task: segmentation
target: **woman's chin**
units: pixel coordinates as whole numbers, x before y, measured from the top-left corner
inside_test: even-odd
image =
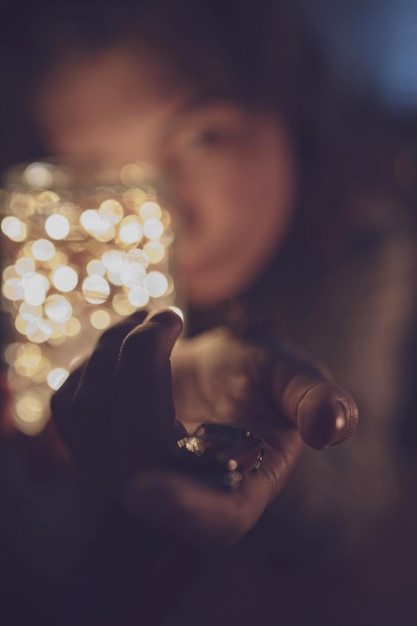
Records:
[[[237,285],[234,281],[226,282],[223,277],[213,278],[210,279],[202,277],[200,281],[184,281],[184,290],[188,303],[198,308],[211,308],[235,297],[241,293],[241,284]]]

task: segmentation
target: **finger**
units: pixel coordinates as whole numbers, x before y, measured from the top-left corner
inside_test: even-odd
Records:
[[[78,387],[84,370],[85,362],[70,374],[70,375],[61,387],[52,395],[50,403],[52,417],[58,429],[58,431],[61,436],[65,435],[67,423],[69,419],[71,403]]]
[[[112,381],[122,343],[125,338],[132,330],[146,319],[147,313],[144,311],[140,311],[112,327],[102,334],[96,346],[85,367],[80,384],[83,393],[95,392],[99,391],[99,398],[105,397],[102,391],[108,389]]]
[[[294,361],[280,364],[275,374],[274,394],[280,408],[288,419],[296,425],[302,438],[307,445],[319,449],[340,443],[349,437],[356,428],[358,420],[358,409],[352,397],[334,381],[324,368],[317,364],[306,361],[299,363],[294,369]]]
[[[297,430],[289,429],[271,446],[265,443],[265,457],[259,472],[245,472],[240,488],[232,492],[208,486],[203,482],[182,473],[160,469],[138,472],[129,482],[123,492],[123,503],[134,513],[143,520],[160,527],[189,541],[203,545],[212,543],[228,544],[236,541],[255,525],[265,509],[283,488],[301,450],[301,443]]]
[[[253,490],[251,499],[241,490],[231,493],[211,488],[184,475],[162,470],[149,470],[136,475],[124,492],[123,501],[126,507],[143,521],[163,529],[192,543],[203,544],[229,544],[236,541],[256,523],[269,501],[267,489],[263,490],[261,481],[256,479],[259,488]]]
[[[159,462],[169,454],[175,439],[175,413],[172,396],[170,357],[172,349],[182,330],[182,319],[171,310],[165,309],[149,315],[144,323],[138,326],[127,335],[122,344],[115,373],[111,417],[111,429],[117,439],[123,441],[136,450],[137,459],[146,464]]]
[[[131,330],[144,319],[146,313],[141,311],[124,320],[107,331],[101,336],[89,360],[73,372],[61,388],[52,396],[51,403],[52,415],[57,426],[59,434],[71,449],[75,446],[85,447],[91,445],[91,439],[99,439],[105,426],[104,421],[104,416],[109,404],[113,376],[122,341]]]

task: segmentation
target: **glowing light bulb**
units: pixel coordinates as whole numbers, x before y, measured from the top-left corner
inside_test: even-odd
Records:
[[[52,279],[54,286],[60,291],[65,292],[69,292],[73,290],[77,286],[78,282],[78,275],[76,271],[72,268],[68,266],[60,266],[53,272]]]
[[[28,328],[26,333],[29,340],[35,343],[43,343],[47,341],[53,334],[53,329],[51,324],[46,321],[41,319],[36,322],[36,329]]]
[[[120,273],[122,284],[127,287],[131,287],[139,285],[143,285],[143,283],[146,277],[146,270],[140,263],[130,262],[126,261]]]
[[[17,192],[11,194],[9,202],[10,212],[19,218],[24,219],[33,214],[35,203],[33,198],[30,194],[26,193],[21,193]]]
[[[68,377],[69,373],[66,369],[62,368],[53,368],[49,373],[47,377],[47,382],[50,388],[54,390],[58,390],[64,383]]]
[[[133,163],[134,164],[127,164],[123,166],[120,172],[120,179],[122,183],[126,186],[131,187],[142,182],[145,176],[145,172],[143,167],[141,165]]]
[[[142,204],[140,208],[139,213],[143,221],[152,220],[150,219],[160,220],[162,215],[162,211],[160,207],[156,202],[149,201]]]
[[[82,286],[82,290],[84,297],[86,301],[92,304],[103,304],[107,299],[110,294],[110,286],[106,279],[100,276],[94,276],[88,276],[83,282]]]
[[[39,273],[33,272],[24,275],[22,278],[22,283],[24,290],[24,299],[29,305],[36,306],[43,304],[45,300],[47,292],[49,288],[49,282],[45,276]]]
[[[121,242],[127,245],[137,244],[143,237],[143,230],[138,218],[134,216],[130,216],[125,218],[120,225],[118,234]]]
[[[114,225],[118,224],[122,220],[124,215],[124,211],[122,206],[117,200],[109,199],[101,203],[100,207],[98,212],[101,217],[106,220],[109,224]]]
[[[19,308],[19,313],[22,318],[26,321],[31,322],[35,322],[42,317],[42,306],[38,305],[39,306],[34,306],[27,303],[28,302],[23,302]]]
[[[25,257],[18,259],[15,264],[15,269],[17,274],[21,276],[23,276],[26,274],[33,273],[35,269],[35,265],[32,259]]]
[[[135,310],[136,306],[132,305],[129,301],[125,293],[118,293],[113,297],[112,304],[113,308],[116,313],[122,316],[128,316],[132,314]]]
[[[105,310],[101,309],[92,312],[90,316],[90,322],[93,327],[99,330],[103,330],[109,327],[111,323],[111,315]]]
[[[44,305],[45,312],[48,317],[51,321],[59,323],[66,322],[71,318],[72,314],[72,306],[68,300],[64,296],[56,295],[52,295],[47,298]]]
[[[160,263],[164,259],[165,253],[165,248],[160,242],[156,241],[148,241],[144,246],[144,252],[148,255],[150,263],[155,264]]]
[[[17,400],[15,405],[15,409],[18,416],[22,421],[31,424],[41,421],[45,416],[45,408],[43,398],[33,391],[29,391],[21,395]]]
[[[126,258],[128,262],[133,262],[141,264],[144,268],[147,268],[149,264],[149,258],[147,254],[142,250],[136,248],[131,250],[126,253],[125,258]]]
[[[155,219],[148,219],[143,226],[143,231],[145,235],[148,239],[158,239],[162,234],[164,229],[162,224],[159,220]]]
[[[90,209],[83,212],[80,217],[80,223],[84,229],[88,232],[92,232],[97,231],[100,227],[101,219],[99,213],[94,210]]]
[[[149,301],[149,294],[147,290],[143,287],[139,286],[134,286],[129,290],[128,294],[128,298],[129,302],[132,306],[137,308],[141,308],[147,305]]]
[[[2,292],[5,297],[6,298],[11,301],[16,301],[24,299],[24,290],[22,284],[20,280],[15,278],[11,278],[4,282],[2,288]]]
[[[55,248],[54,244],[50,241],[46,239],[39,239],[32,244],[31,249],[33,256],[38,260],[43,262],[48,261],[52,259],[55,253]]]
[[[45,230],[48,235],[53,239],[57,240],[61,240],[66,238],[70,231],[70,224],[68,220],[64,215],[55,214],[48,217],[45,223]]]
[[[47,164],[39,162],[34,162],[27,166],[24,173],[24,177],[27,183],[30,187],[47,188],[51,186],[53,182],[53,175],[51,166]]]
[[[107,269],[113,272],[118,272],[122,269],[124,262],[125,255],[121,252],[115,250],[111,250],[104,253],[101,258],[104,265]]]
[[[87,265],[86,270],[88,275],[93,275],[104,276],[104,275],[106,271],[106,267],[103,262],[97,259],[90,261]]]
[[[81,332],[82,328],[81,322],[76,318],[73,317],[65,323],[63,325],[63,330],[64,334],[68,337],[75,337]]]
[[[20,242],[25,240],[27,236],[27,228],[25,224],[20,220],[16,217],[12,216],[7,216],[2,220],[1,225],[1,229],[4,234],[11,240],[15,242]]]
[[[166,294],[168,287],[168,282],[166,277],[162,273],[155,271],[149,273],[146,277],[144,281],[144,286],[148,292],[151,297],[157,298],[162,296]]]

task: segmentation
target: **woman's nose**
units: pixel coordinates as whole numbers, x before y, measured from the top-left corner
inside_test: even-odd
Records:
[[[164,202],[181,224],[181,228],[188,233],[197,229],[199,221],[198,200],[198,189],[196,188],[195,181],[192,181],[189,176],[178,167],[162,168],[161,175],[161,180],[162,198]]]

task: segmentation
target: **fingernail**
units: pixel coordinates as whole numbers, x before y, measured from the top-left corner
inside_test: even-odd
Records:
[[[347,428],[346,407],[340,401],[336,401],[335,404],[336,410],[336,414],[334,422],[334,429],[331,437],[327,447],[333,446],[338,444],[345,440],[347,436],[346,432]]]
[[[156,321],[172,325],[180,323],[179,324],[183,325],[183,317],[179,313],[174,307],[166,307],[168,308],[158,309],[150,312],[147,317],[145,321],[147,322],[152,321]]]

